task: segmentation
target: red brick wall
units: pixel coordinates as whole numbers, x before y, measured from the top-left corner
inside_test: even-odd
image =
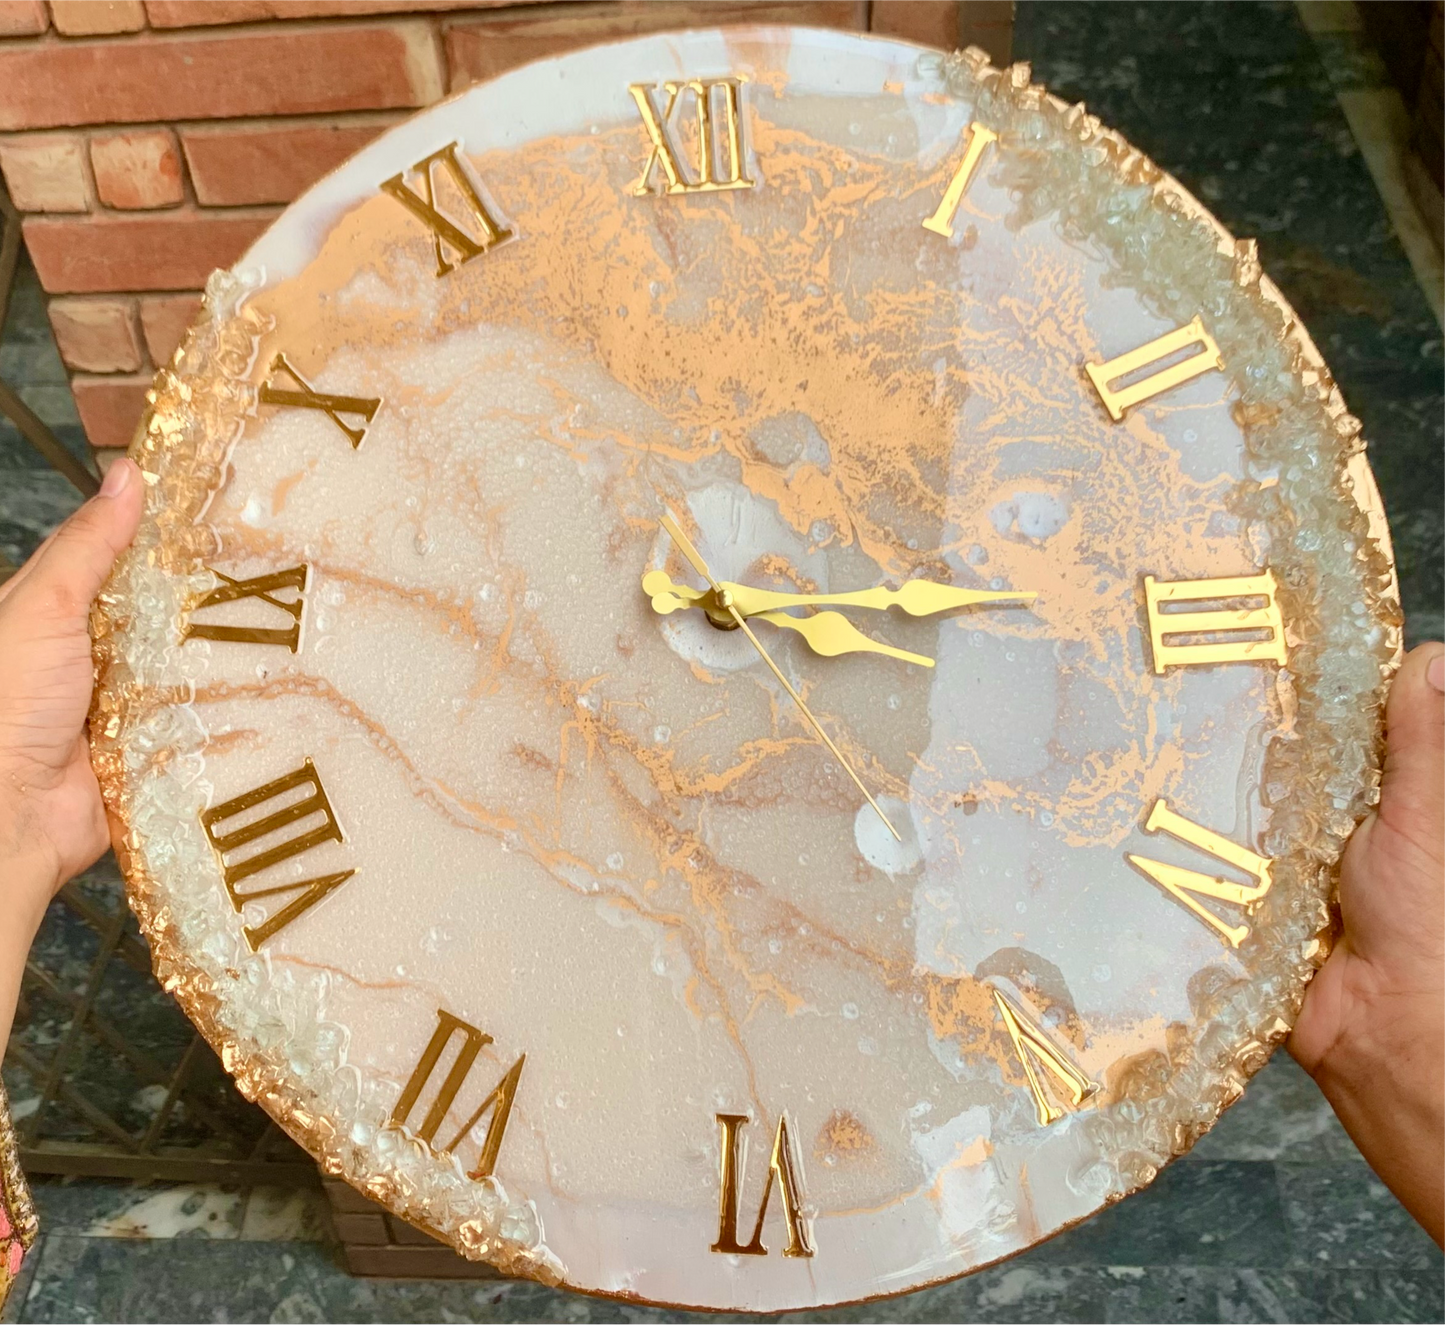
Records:
[[[943,47],[980,44],[999,62],[1008,60],[1013,0],[611,0],[556,4],[532,0],[0,0],[0,172],[24,221],[25,241],[49,301],[50,317],[90,442],[101,451],[128,444],[155,368],[169,358],[198,305],[199,291],[212,268],[230,265],[288,201],[391,124],[460,87],[536,58],[588,43],[654,30],[756,20],[875,31]]]

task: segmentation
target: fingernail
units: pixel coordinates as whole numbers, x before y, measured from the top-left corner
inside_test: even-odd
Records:
[[[113,498],[119,495],[128,485],[131,475],[131,463],[123,457],[112,464],[105,476],[100,489],[100,496]]]
[[[1427,669],[1427,680],[1438,691],[1445,692],[1445,653],[1438,653],[1432,660]]]

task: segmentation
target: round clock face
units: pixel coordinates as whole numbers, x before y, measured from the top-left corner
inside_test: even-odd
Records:
[[[470,1256],[584,1290],[708,1308],[796,1309],[909,1289],[1016,1253],[1143,1184],[1211,1124],[1286,1030],[1328,933],[1329,866],[1370,795],[1379,690],[1398,647],[1388,546],[1357,433],[1313,348],[1255,262],[1180,188],[1085,114],[976,59],[819,31],[762,28],[648,38],[533,65],[452,99],[388,133],[294,205],[231,273],[214,279],[204,316],[157,390],[136,454],[152,482],[147,521],[99,612],[96,761],[127,830],[127,871],[161,974],[251,1093],[325,1165]]]

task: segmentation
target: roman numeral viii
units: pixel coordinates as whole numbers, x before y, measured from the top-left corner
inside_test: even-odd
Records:
[[[1225,365],[1216,342],[1204,327],[1201,318],[1196,316],[1190,323],[1107,362],[1086,364],[1085,369],[1113,420],[1120,421],[1128,409],[1211,370],[1223,370]],[[1134,378],[1140,370],[1165,360],[1171,361],[1141,378]],[[1194,352],[1179,360],[1172,358],[1193,345]]]
[[[737,1237],[740,1195],[743,1177],[739,1148],[740,1135],[748,1120],[745,1114],[717,1114],[721,1128],[720,1205],[718,1238],[711,1248],[714,1253],[759,1256],[768,1254],[762,1240],[765,1216],[775,1180],[779,1185],[789,1237],[784,1257],[811,1257],[814,1253],[809,1244],[801,1206],[801,1197],[796,1164],[789,1141],[785,1117],[780,1117],[775,1134],[766,1180],[752,1237],[747,1245],[740,1244]]]
[[[1144,577],[1144,590],[1155,674],[1161,674],[1170,667],[1224,663],[1272,661],[1283,666],[1288,658],[1282,616],[1276,598],[1276,581],[1268,569],[1260,575],[1170,582],[1158,581],[1152,576]]]
[[[263,886],[241,893],[238,884],[327,842],[341,842],[344,837],[310,758],[299,769],[201,812],[200,821],[221,862],[226,890],[238,914],[247,901],[276,896],[293,895],[258,926],[246,926],[242,932],[253,952],[317,904],[356,872],[350,869],[309,879]],[[242,848],[273,838],[273,845],[260,845],[253,853],[237,857]],[[266,813],[250,814],[269,803],[274,803]]]
[[[1193,846],[1255,879],[1252,885],[1236,883],[1171,864],[1128,853],[1127,860],[1217,932],[1224,941],[1237,949],[1250,932],[1249,924],[1231,925],[1197,899],[1204,897],[1244,907],[1247,913],[1270,889],[1272,861],[1211,832],[1174,812],[1163,798],[1157,799],[1143,828],[1148,833],[1162,832]]]
[[[741,106],[742,77],[668,81],[661,85],[666,98],[660,113],[654,99],[655,87],[643,83],[628,86],[639,111],[652,148],[632,193],[642,197],[653,191],[654,171],[662,169],[664,194],[702,193],[752,188],[756,182],[745,175],[747,150],[745,126]],[[687,99],[696,111],[697,147],[695,168],[690,168],[675,136],[675,117]]]
[[[260,387],[258,397],[260,403],[320,410],[346,435],[355,450],[359,447],[365,435],[365,425],[371,422],[383,401],[379,398],[366,398],[317,392],[305,380],[283,354],[279,353],[273,358],[270,368],[271,375],[283,372],[291,377],[300,389],[282,387],[269,380]],[[360,423],[348,424],[343,416],[361,419]]]
[[[413,165],[410,170],[419,176],[424,195],[419,195],[405,183],[405,171],[381,182],[380,188],[396,200],[425,225],[432,235],[437,268],[436,275],[441,277],[513,237],[515,233],[492,209],[457,156],[458,143],[453,142]],[[437,204],[435,171],[440,166],[468,215],[471,234],[458,221],[441,210]]]
[[[481,1049],[492,1042],[493,1038],[445,1010],[438,1010],[438,1024],[389,1119],[390,1126],[405,1126],[450,1042],[459,1033],[461,1037],[457,1053],[415,1135],[434,1149],[437,1132],[467,1080]],[[468,1176],[482,1180],[493,1173],[525,1062],[525,1053],[517,1059],[440,1151],[451,1154],[489,1109],[493,1112],[477,1163]]]
[[[1100,1089],[1060,1052],[1042,1029],[996,988],[991,991],[1002,1020],[1024,1072],[1035,1103],[1038,1122],[1041,1127],[1061,1118],[1062,1112],[1045,1091],[1040,1069],[1048,1072],[1073,1107],[1078,1107]]]
[[[182,635],[182,643],[194,639],[285,646],[294,654],[298,649],[308,569],[304,564],[249,579],[234,579],[213,568],[208,568],[222,583],[192,607],[192,616],[202,610],[253,598],[276,609],[290,619],[288,626],[262,627],[188,620]],[[280,590],[295,590],[295,598],[283,599],[275,596]]]

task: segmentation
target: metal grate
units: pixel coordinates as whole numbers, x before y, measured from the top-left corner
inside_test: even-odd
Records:
[[[214,1054],[153,977],[147,948],[124,898],[124,888],[112,856],[65,887],[49,909],[25,968],[17,1014],[2,1068],[21,1145],[21,1162],[27,1173],[239,1184],[316,1185],[320,1179],[313,1163],[260,1110],[240,1096]],[[8,384],[0,380],[0,411],[50,465],[86,497],[98,490],[98,481]],[[4,328],[19,265],[21,219],[0,187],[0,333]],[[0,553],[0,582],[17,569]]]

